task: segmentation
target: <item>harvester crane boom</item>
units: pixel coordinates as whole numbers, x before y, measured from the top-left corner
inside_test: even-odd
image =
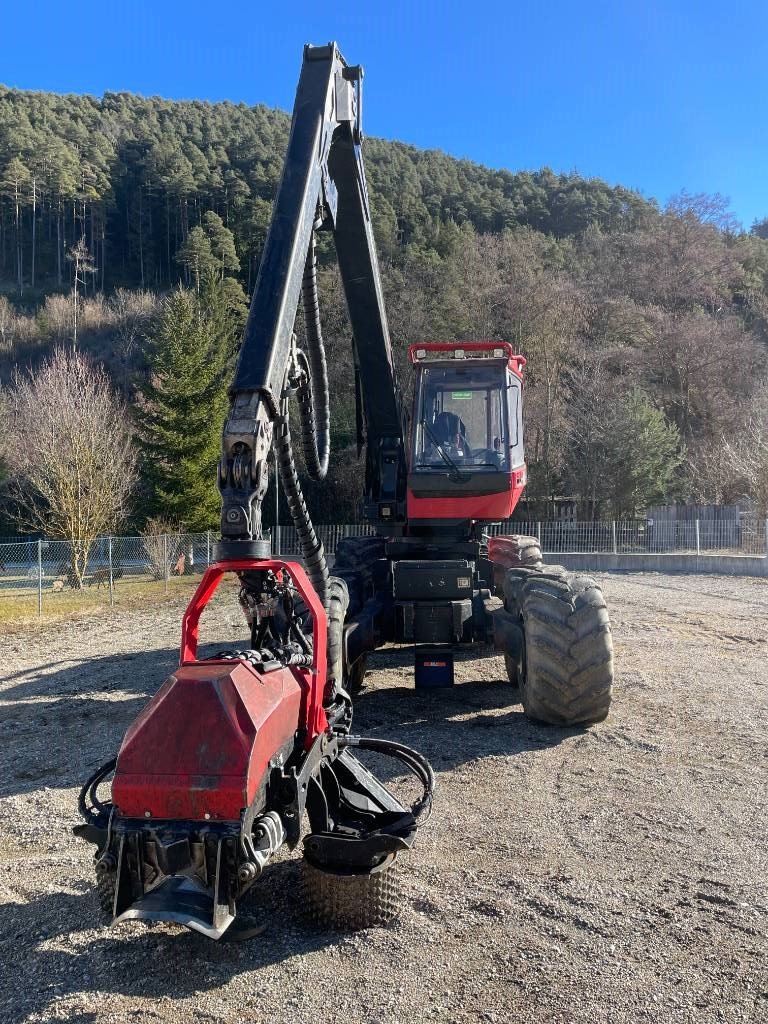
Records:
[[[352,329],[359,398],[362,404],[367,444],[365,504],[374,511],[386,501],[389,515],[405,501],[405,415],[393,361],[374,240],[361,148],[362,68],[348,66],[334,43],[319,47],[306,46],[296,97],[285,166],[275,203],[232,388],[230,411],[224,426],[219,481],[222,498],[222,556],[237,557],[251,552],[262,537],[261,508],[268,484],[268,462],[276,425],[281,422],[287,372],[293,364],[293,327],[300,294],[315,290],[314,231],[321,228],[332,231]],[[307,317],[308,344],[322,346],[318,318]],[[320,423],[320,447],[327,447],[327,423]]]

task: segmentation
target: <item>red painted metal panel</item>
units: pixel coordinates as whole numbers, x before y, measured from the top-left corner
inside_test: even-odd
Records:
[[[417,498],[409,488],[407,494],[407,516],[409,520],[426,519],[467,519],[483,521],[497,521],[509,518],[523,493],[526,479],[525,466],[510,473],[510,485],[509,490],[487,495]]]
[[[182,666],[167,681],[129,729],[121,747],[112,788],[113,799],[121,815],[135,817],[195,819],[237,820],[244,808],[253,802],[274,752],[292,742],[298,725],[303,690],[293,669],[284,668],[262,675],[245,662],[217,662]]]
[[[168,679],[125,734],[112,786],[113,801],[122,816],[195,820],[238,820],[243,809],[255,800],[273,754],[294,741],[297,731],[304,733],[306,746],[329,727],[322,704],[326,679],[327,622],[324,609],[302,566],[277,560],[241,560],[214,564],[206,570],[183,617],[180,668]],[[289,667],[262,674],[245,661],[197,661],[199,618],[225,573],[254,569],[288,570],[312,614],[314,668]]]
[[[307,683],[304,694],[299,724],[305,728],[307,749],[316,736],[328,729],[328,723],[323,707],[323,701],[327,671],[326,667],[327,647],[327,622],[325,610],[304,569],[300,564],[277,559],[259,560],[244,559],[215,563],[206,570],[185,612],[182,623],[182,634],[180,663],[184,665],[196,662],[199,633],[199,620],[205,606],[212,597],[225,573],[256,569],[271,570],[277,572],[288,571],[312,615],[313,629],[313,658],[314,666],[311,672],[302,673]]]

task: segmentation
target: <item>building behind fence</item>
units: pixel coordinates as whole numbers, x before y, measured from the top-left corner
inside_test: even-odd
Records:
[[[184,583],[194,583],[213,559],[216,536],[212,534],[174,534],[138,537],[99,537],[91,543],[86,562],[74,557],[70,542],[32,539],[0,544],[0,600],[14,600],[32,613],[63,603],[66,597],[83,598],[114,604],[121,592],[142,594],[147,587],[166,593]],[[487,534],[522,533],[537,536],[546,555],[574,553],[655,554],[676,553],[768,556],[768,522],[743,516],[689,520],[657,518],[629,521],[573,522],[569,521],[507,522],[487,527]],[[316,528],[327,553],[332,556],[341,537],[374,534],[371,526],[357,525],[323,525]],[[291,527],[279,527],[273,539],[274,554],[299,559],[301,552],[296,531]]]

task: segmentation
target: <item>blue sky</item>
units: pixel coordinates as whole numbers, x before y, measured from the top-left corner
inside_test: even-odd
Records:
[[[367,134],[398,139],[511,170],[553,166],[636,188],[663,201],[680,190],[726,194],[737,217],[747,226],[768,212],[768,0],[618,0],[438,2],[417,0],[304,2],[163,0],[66,4],[35,0],[29,5],[3,4],[0,81],[19,88],[100,94],[109,89],[178,98],[226,99],[291,108],[303,43],[337,40],[349,62],[365,65],[365,127]]]

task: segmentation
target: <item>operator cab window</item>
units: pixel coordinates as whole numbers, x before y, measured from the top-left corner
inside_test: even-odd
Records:
[[[483,470],[509,470],[510,443],[505,396],[508,374],[497,366],[425,367],[421,369],[414,432],[414,467],[418,469],[444,467],[450,462]]]

